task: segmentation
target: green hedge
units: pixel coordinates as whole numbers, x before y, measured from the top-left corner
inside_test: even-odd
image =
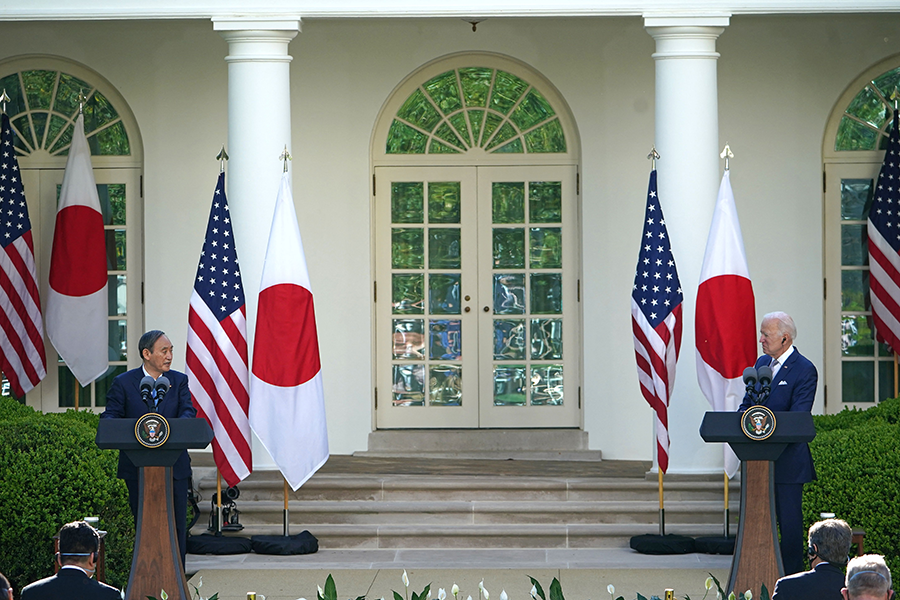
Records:
[[[126,586],[130,569],[134,539],[134,525],[128,504],[128,493],[123,481],[116,479],[117,451],[99,450],[94,442],[99,417],[87,411],[79,412],[71,410],[62,414],[43,414],[8,398],[0,398],[0,569],[10,580],[18,593],[24,585],[53,573],[54,557],[51,540],[63,524],[89,516],[99,516],[99,528],[106,531],[107,582],[119,588]]]
[[[821,512],[832,512],[849,523],[852,528],[862,528],[865,532],[864,546],[867,553],[883,554],[896,580],[900,579],[900,452],[897,445],[900,440],[900,398],[887,400],[868,410],[846,410],[834,415],[814,416],[817,433],[815,440],[810,444],[818,480],[805,485],[803,502],[804,518],[807,527],[819,520]]]

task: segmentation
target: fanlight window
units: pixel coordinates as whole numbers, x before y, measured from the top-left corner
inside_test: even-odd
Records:
[[[502,70],[482,67],[469,67],[451,70],[432,78],[416,89],[406,100],[396,114],[387,137],[386,154],[460,154],[476,147],[491,153],[566,153],[566,141],[562,126],[554,109],[541,93],[525,80]]]
[[[123,156],[131,154],[128,137],[122,120],[108,99],[93,86],[71,75],[59,71],[47,70],[28,70],[12,74],[0,79],[0,89],[4,89],[10,98],[6,109],[16,134],[16,150],[19,157],[27,156],[42,148],[53,156],[66,156],[71,142],[74,123],[78,115],[79,93],[85,97],[83,108],[86,135],[93,155],[112,155]]]
[[[900,66],[881,75],[867,84],[848,105],[842,118],[836,136],[835,151],[857,151],[886,149],[891,129],[893,102],[890,98],[892,94],[900,85]]]

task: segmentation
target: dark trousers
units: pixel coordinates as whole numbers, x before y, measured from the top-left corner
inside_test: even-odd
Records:
[[[173,479],[173,493],[172,498],[177,539],[183,568],[184,568],[186,555],[186,520],[188,489],[189,479]],[[136,521],[137,517],[139,495],[139,481],[135,479],[124,479],[129,493],[129,501],[132,514]]]
[[[781,536],[781,552],[785,575],[796,573],[804,571],[803,559],[804,553],[804,540],[802,506],[802,496],[803,484],[780,484],[776,483],[774,488],[776,515]]]

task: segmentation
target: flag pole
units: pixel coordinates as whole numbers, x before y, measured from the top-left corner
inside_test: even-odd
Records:
[[[730,515],[729,504],[729,478],[727,472],[723,472],[724,482],[724,537],[727,539],[730,533],[729,528]]]
[[[80,383],[76,377],[74,388],[74,407],[76,411],[79,410],[79,393]]]
[[[2,114],[6,114],[6,104],[11,100],[7,93],[5,87],[0,96],[0,109],[2,109]]]
[[[663,470],[658,466],[658,479],[659,501],[659,519],[660,535],[665,536],[665,518],[663,494]]]
[[[229,158],[224,145],[223,146],[219,153],[216,157],[220,162],[220,173],[223,173],[225,169],[225,163]]]
[[[217,507],[216,530],[215,534],[218,536],[222,535],[223,526],[222,497],[222,482],[221,473],[217,467]]]
[[[284,485],[284,507],[283,511],[284,515],[284,522],[283,526],[284,530],[284,536],[289,538],[289,520],[288,497],[288,484],[287,480],[283,475]]]
[[[730,145],[726,142],[723,150],[720,154],[720,158],[723,158],[725,161],[725,171],[730,171],[730,165],[729,160],[734,157],[734,155],[730,148]]]

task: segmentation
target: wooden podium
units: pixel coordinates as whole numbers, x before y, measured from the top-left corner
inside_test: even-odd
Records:
[[[191,598],[184,573],[177,541],[172,498],[172,466],[184,450],[205,448],[213,439],[213,432],[205,419],[168,419],[169,432],[163,444],[149,448],[138,439],[136,432],[137,419],[100,419],[96,440],[97,446],[103,449],[120,449],[139,469],[139,496],[134,553],[126,594],[126,600],[145,600],[148,596],[159,598],[163,589],[171,600],[187,600]]]
[[[755,440],[748,437],[741,428],[742,412],[706,412],[700,428],[700,436],[707,442],[727,442],[742,462],[741,500],[738,532],[726,594],[732,591],[736,594],[752,589],[754,597],[760,597],[760,584],[765,584],[771,596],[776,581],[784,575],[777,529],[774,496],[774,462],[790,443],[809,442],[816,436],[811,413],[782,411],[775,412],[776,426],[771,436],[763,440]]]

